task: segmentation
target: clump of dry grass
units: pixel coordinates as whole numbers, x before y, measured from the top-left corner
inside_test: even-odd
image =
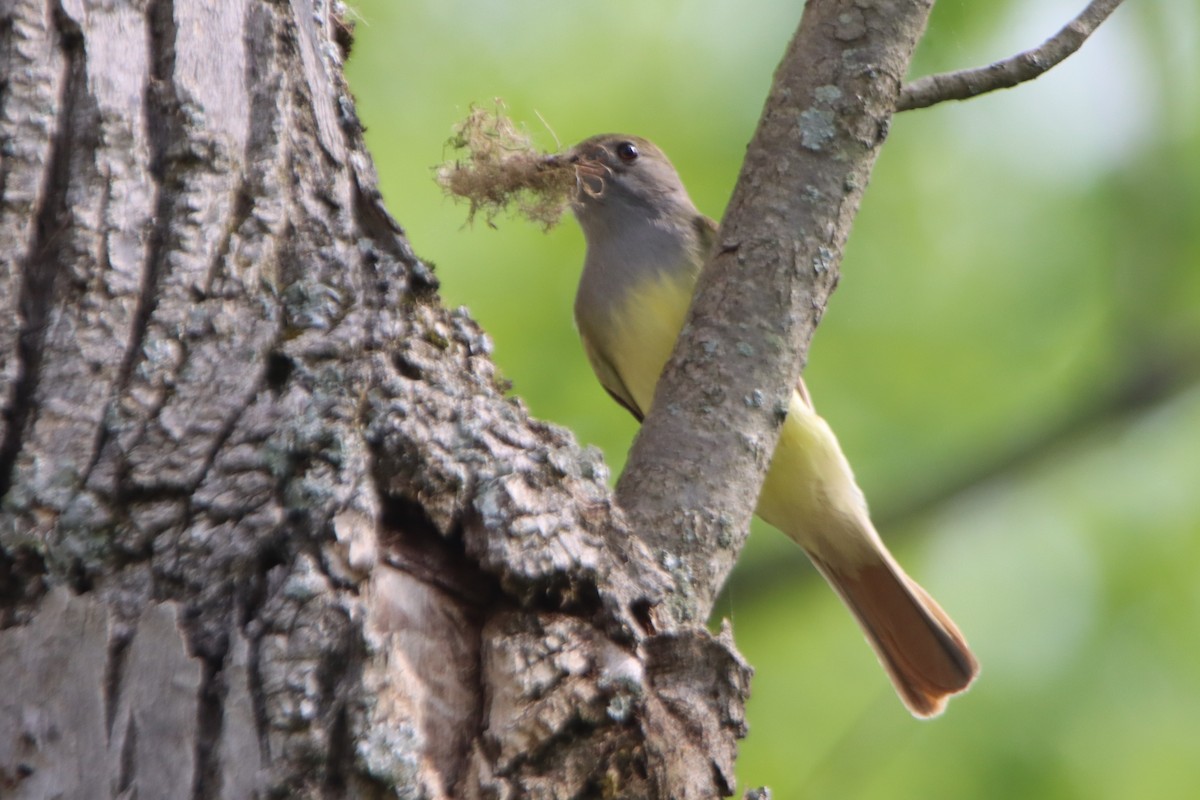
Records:
[[[575,168],[557,156],[538,151],[530,137],[505,116],[502,104],[497,100],[495,111],[473,106],[467,117],[454,128],[454,134],[447,143],[462,155],[437,169],[436,180],[449,195],[469,201],[468,222],[472,222],[478,212],[483,211],[487,223],[494,226],[494,219],[506,208],[514,208],[516,212],[548,229],[558,222],[569,203],[576,187]]]

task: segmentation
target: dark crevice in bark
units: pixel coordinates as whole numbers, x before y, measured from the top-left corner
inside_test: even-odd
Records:
[[[116,482],[115,492],[102,491],[98,492],[116,512],[117,525],[131,531],[137,528],[134,518],[138,507],[175,501],[189,507],[191,491],[186,488],[168,484],[135,484],[122,474]],[[110,540],[102,558],[97,556],[97,566],[115,573],[128,567],[153,563],[155,556],[155,542],[163,532],[147,536],[129,536]],[[169,526],[177,530],[185,530],[181,521]]]
[[[137,775],[137,765],[136,761],[138,730],[136,718],[131,718],[128,723],[120,755],[116,789],[117,796],[133,796],[132,789],[133,783]]]
[[[404,352],[398,350],[391,354],[392,363],[401,376],[409,380],[422,380],[422,372],[420,367],[407,358]]]
[[[489,710],[493,702],[492,683],[487,679],[486,665],[486,644],[483,635],[485,617],[482,613],[472,634],[474,645],[474,654],[473,673],[469,676],[476,701],[469,720],[470,738],[467,740],[485,750],[491,749],[487,735],[489,719]],[[453,797],[467,796],[467,785],[471,772],[469,765],[471,757],[469,744],[467,752],[462,754],[461,771],[453,788],[454,792]],[[491,609],[494,613],[499,609]]]
[[[636,621],[641,627],[643,632],[646,636],[655,635],[658,631],[654,621],[653,614],[654,603],[650,599],[644,598],[640,598],[631,603],[630,610]]]
[[[297,251],[299,234],[292,220],[299,212],[295,204],[295,188],[282,184],[280,188],[286,208],[286,219],[281,228],[277,242],[278,284],[283,310],[282,318],[289,337],[297,335],[305,329],[304,310],[307,298],[300,282],[305,276],[300,266],[308,262]]]
[[[7,425],[4,438],[0,443],[0,501],[6,497],[14,479],[13,470],[22,447],[25,430],[35,409],[34,398],[38,383],[47,322],[53,302],[56,276],[68,241],[70,210],[68,198],[72,159],[82,155],[80,118],[86,115],[86,80],[82,32],[59,5],[55,7],[53,18],[60,47],[66,56],[61,94],[58,105],[59,118],[47,158],[46,183],[42,204],[35,212],[34,240],[28,257],[22,266],[19,305],[22,321],[16,356],[20,365],[11,408],[5,411]]]
[[[86,594],[94,590],[95,572],[101,568],[100,563],[87,563],[84,559],[76,557],[71,560],[66,568],[65,577],[67,585],[77,594]]]
[[[150,148],[149,171],[154,180],[156,193],[154,223],[150,233],[141,290],[116,388],[120,390],[128,386],[131,374],[140,357],[141,346],[158,299],[158,287],[169,251],[169,233],[176,216],[172,212],[172,199],[174,192],[168,190],[168,183],[171,179],[169,162],[171,143],[182,136],[176,117],[178,103],[173,86],[175,51],[174,0],[154,0],[146,11],[147,37],[150,62],[149,79],[144,98],[147,123],[147,138]]]
[[[262,627],[256,620],[245,626],[248,644],[247,671],[247,678],[259,748],[260,763],[267,764],[271,762],[271,753],[269,733],[270,719],[267,709],[268,697],[260,667],[262,658],[261,645]]]
[[[255,358],[253,363],[262,371],[254,385],[254,389],[248,392],[236,409],[223,423],[219,431],[213,436],[212,445],[205,455],[203,466],[198,472],[194,483],[187,492],[189,496],[206,480],[219,454],[247,410],[255,401],[261,390],[267,386],[266,373],[266,357],[266,356]],[[190,526],[193,520],[193,508],[189,498],[187,514],[185,518],[185,525]],[[216,521],[222,521],[222,517],[209,513],[210,518]],[[264,353],[268,353],[277,345],[276,341]],[[186,346],[183,350],[186,359]]]
[[[347,710],[347,692],[361,685],[361,668],[364,657],[362,640],[350,627],[342,626],[340,639],[327,649],[318,663],[316,673],[319,697],[328,698],[328,704],[323,711],[329,734],[324,773],[324,789],[326,797],[339,798],[346,796],[346,787],[353,770],[355,741],[351,734]]]
[[[576,715],[556,729],[552,734],[538,741],[534,747],[518,755],[503,769],[498,771],[498,775],[552,775],[564,769],[561,759],[564,752],[569,751],[569,744],[590,740],[598,741],[597,730],[609,724],[621,724],[606,720],[599,722]],[[593,765],[593,775],[581,788],[580,798],[605,797],[603,793],[592,795],[586,789],[595,782],[602,779],[603,771],[611,762],[615,754],[605,747],[596,749],[597,757]]]
[[[198,694],[198,715],[195,782],[191,794],[192,800],[206,800],[220,796],[222,768],[219,744],[224,722],[224,707],[227,691],[224,668],[229,656],[227,647],[220,657],[205,658],[203,662],[203,672]]]
[[[34,606],[46,592],[45,576],[47,569],[43,556],[35,546],[31,544],[7,549],[0,547],[0,630],[6,629],[19,621],[19,614],[22,609]]]
[[[290,564],[294,556],[294,549],[286,528],[281,527],[274,530],[270,536],[259,539],[255,562],[250,576],[237,584],[238,594],[236,601],[237,624],[245,630],[257,620],[263,605],[266,600],[270,573],[278,567]]]
[[[718,763],[714,762],[711,765],[712,781],[712,785],[719,788],[722,796],[730,796],[734,794],[734,787],[729,785],[726,779],[724,772]]]
[[[295,369],[295,363],[292,358],[276,350],[269,353],[266,360],[266,366],[264,378],[266,386],[276,397],[282,392]]]
[[[0,64],[12,65],[15,61],[12,55],[14,21],[12,15],[13,9],[7,5],[0,13]],[[0,159],[0,203],[5,199],[8,185],[8,177],[10,173],[10,158]],[[6,69],[0,69],[0,114],[7,107],[10,79]],[[0,140],[0,148],[7,152],[7,140]]]
[[[131,629],[124,628],[114,632],[109,638],[104,679],[104,698],[107,734],[111,740],[120,698],[120,688],[124,673],[124,668],[132,633]]]
[[[171,500],[187,499],[193,490],[189,487],[185,487],[174,484],[138,484],[125,480],[121,480],[113,500],[125,509],[136,505]]]
[[[194,294],[193,298],[197,303],[212,296],[214,284],[229,254],[234,237],[253,211],[253,200],[244,172],[237,187],[232,193],[233,198],[231,214],[208,266],[202,288]]]
[[[346,796],[348,779],[354,770],[354,738],[351,734],[347,711],[343,702],[339,702],[330,725],[329,750],[327,757],[327,769],[324,790],[327,797],[338,798]]]
[[[79,480],[79,487],[86,487],[106,445],[109,437],[108,425],[102,418],[96,427],[90,456]],[[101,198],[101,206],[97,217],[102,220],[108,220],[112,195],[111,172],[106,172],[102,177],[104,188]],[[111,273],[113,269],[109,253],[109,241],[107,236],[103,236],[98,258],[97,273],[101,275]],[[112,402],[111,395],[107,401]]]
[[[271,719],[268,710],[269,697],[262,673],[262,639],[264,634],[263,611],[270,597],[273,575],[290,570],[294,565],[302,537],[295,520],[288,520],[273,529],[270,535],[259,540],[253,568],[248,578],[237,583],[235,605],[236,624],[245,636],[247,647],[246,676],[259,751],[260,764],[272,763],[272,752],[270,744]],[[287,508],[284,496],[288,479],[284,478],[276,482],[273,502],[281,508]]]
[[[443,536],[418,502],[398,496],[381,496],[381,521],[379,533],[380,544],[384,547],[389,565],[405,572],[427,584],[438,587],[471,608],[490,607],[503,595],[496,577],[480,569],[477,560],[467,556],[460,532],[454,532],[449,536]]]
[[[246,33],[248,37],[260,43],[262,47],[248,48],[243,78],[249,103],[249,132],[242,157],[248,176],[242,187],[253,204],[253,198],[277,192],[279,188],[270,177],[271,168],[279,162],[281,146],[280,135],[287,126],[281,122],[280,79],[276,62],[269,57],[274,51],[265,44],[275,40],[274,16],[256,4],[248,4],[246,14]],[[252,204],[247,210],[247,214],[253,210]]]
[[[608,616],[608,612],[603,603],[599,588],[592,579],[573,581],[562,589],[547,598],[552,604],[549,610],[556,610],[591,621],[602,630],[613,623]]]
[[[106,421],[102,419],[97,426],[90,457],[81,475],[79,482],[79,487],[87,487],[94,471],[99,463],[110,436],[110,431]]]

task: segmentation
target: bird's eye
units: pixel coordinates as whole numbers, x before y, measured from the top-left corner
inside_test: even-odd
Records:
[[[638,148],[631,142],[626,141],[619,143],[616,147],[616,153],[621,160],[627,163],[631,163],[637,159],[639,155]]]

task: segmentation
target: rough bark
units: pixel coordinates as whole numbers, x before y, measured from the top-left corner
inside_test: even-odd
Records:
[[[384,210],[341,69],[348,38],[337,6],[304,0],[154,1],[8,0],[0,9],[0,588],[0,743],[0,794],[6,797],[712,797],[729,791],[749,672],[730,640],[696,627],[654,628],[674,584],[623,523],[605,486],[605,467],[565,432],[532,419],[498,387],[486,338],[470,319],[440,307],[434,279]]]

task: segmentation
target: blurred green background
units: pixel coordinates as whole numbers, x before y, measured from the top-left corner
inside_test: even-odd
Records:
[[[756,530],[716,614],[733,619],[738,645],[757,671],[738,771],[743,785],[770,785],[777,798],[1200,798],[1200,326],[1200,4],[1195,0],[1131,0],[1075,56],[1035,83],[970,101],[899,115],[881,157],[843,264],[843,277],[813,346],[806,376],[818,405],[839,435],[896,555],[958,620],[985,666],[979,683],[938,721],[919,724],[904,711],[850,618],[795,547],[771,529]],[[652,137],[670,154],[703,211],[719,218],[801,3],[775,0],[572,3],[469,0],[353,0],[359,27],[349,74],[389,206],[422,256],[435,263],[447,305],[466,305],[495,340],[495,359],[533,413],[602,448],[615,475],[620,469],[635,426],[593,381],[572,328],[570,307],[583,253],[581,234],[570,219],[548,234],[515,218],[464,228],[465,209],[444,199],[431,177],[452,126],[469,108],[498,96],[546,149],[609,130]],[[1082,8],[1084,0],[974,3],[942,0],[919,52],[913,75],[986,63],[1038,43]]]

